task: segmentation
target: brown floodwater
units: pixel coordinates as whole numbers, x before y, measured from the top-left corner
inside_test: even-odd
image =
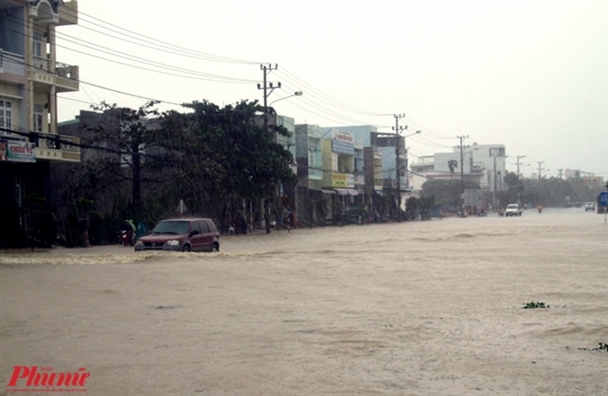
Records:
[[[516,218],[488,217],[296,230],[222,238],[221,253],[136,253],[119,246],[0,253],[0,367],[1,395],[28,388],[22,378],[16,387],[7,387],[15,366],[37,366],[59,374],[85,368],[90,375],[83,387],[88,395],[267,395],[271,394],[520,395],[607,395],[608,351],[593,350],[608,342],[608,229],[604,216],[574,209],[546,209],[542,215],[530,210]],[[548,308],[522,309],[529,302],[544,303]],[[49,388],[40,394],[60,394]]]

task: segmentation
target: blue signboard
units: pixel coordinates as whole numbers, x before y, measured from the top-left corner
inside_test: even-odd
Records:
[[[608,192],[601,192],[600,195],[600,203],[603,207],[604,206],[608,205]]]

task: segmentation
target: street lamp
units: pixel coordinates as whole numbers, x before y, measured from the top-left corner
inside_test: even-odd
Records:
[[[303,91],[296,91],[291,95],[287,96],[276,100],[272,102],[271,102],[269,106],[272,106],[272,104],[282,100],[290,98],[294,96],[301,96],[303,95]]]

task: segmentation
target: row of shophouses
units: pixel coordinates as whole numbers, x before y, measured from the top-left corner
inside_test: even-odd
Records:
[[[316,223],[357,218],[365,214],[386,217],[395,211],[401,194],[402,211],[408,196],[417,195],[426,180],[459,177],[479,182],[482,188],[493,193],[503,189],[502,176],[505,172],[505,149],[503,145],[480,145],[469,147],[462,153],[458,147],[452,151],[419,158],[416,163],[409,163],[405,137],[380,132],[373,125],[324,127],[305,124],[297,125],[293,118],[278,115],[274,121],[290,131],[289,136],[277,136],[277,140],[294,156],[293,170],[298,176],[297,186],[282,186],[281,195],[288,197],[297,219]],[[76,0],[0,0],[0,203],[3,207],[2,224],[16,224],[21,221],[17,213],[24,196],[33,190],[47,196],[52,187],[49,178],[51,163],[81,162],[78,134],[72,132],[74,122],[57,123],[57,94],[79,91],[79,66],[63,64],[56,56],[56,27],[78,24],[78,4]],[[451,159],[457,161],[456,168],[448,166]],[[396,147],[400,148],[398,164]]]
[[[479,183],[481,190],[467,199],[470,205],[485,206],[487,199],[506,187],[502,182],[505,171],[505,146],[500,144],[486,145],[473,144],[462,149],[458,146],[449,151],[418,158],[416,162],[409,162],[405,136],[379,131],[372,125],[323,127],[307,124],[297,125],[292,117],[278,116],[276,121],[290,132],[290,137],[279,136],[278,140],[285,148],[291,151],[295,160],[294,170],[298,177],[298,183],[293,190],[285,189],[282,194],[293,195],[297,218],[318,223],[324,217],[327,222],[361,221],[394,217],[400,201],[402,211],[407,211],[407,199],[412,196],[418,197],[425,181],[435,179],[463,179]],[[319,205],[326,210],[317,210]]]

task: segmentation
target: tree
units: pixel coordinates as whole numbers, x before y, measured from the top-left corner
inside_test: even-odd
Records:
[[[510,172],[506,171],[504,178],[504,183],[507,187],[506,190],[502,191],[497,194],[499,202],[503,206],[513,203],[520,202],[521,198],[521,193],[524,189],[524,186],[515,172]]]
[[[458,165],[458,161],[454,160],[449,160],[448,162],[448,166],[450,170],[451,177],[450,177],[452,180],[454,172]]]
[[[461,203],[460,193],[461,195],[461,182],[458,180],[429,180],[422,185],[422,190],[421,197],[435,197],[435,202],[439,205],[445,207],[460,207]],[[463,184],[465,189],[479,189],[479,183],[465,180]]]
[[[265,109],[256,102],[242,101],[235,105],[229,105],[222,108],[207,101],[196,101],[183,106],[192,110],[189,114],[171,112],[164,114],[162,122],[162,132],[166,138],[165,146],[169,153],[177,180],[186,183],[188,195],[193,207],[198,208],[213,206],[213,201],[222,203],[221,213],[215,208],[221,223],[229,206],[234,216],[234,201],[241,199],[255,200],[267,198],[272,196],[277,185],[282,182],[296,183],[296,177],[288,166],[293,160],[291,153],[275,142],[274,133],[287,134],[286,128],[272,125],[265,128],[260,117]]]
[[[159,102],[151,101],[147,102],[137,109],[122,107],[102,101],[100,105],[92,106],[94,110],[103,111],[106,116],[102,123],[87,128],[94,133],[89,142],[106,147],[106,155],[98,155],[89,165],[89,178],[106,174],[113,175],[114,179],[97,187],[104,188],[110,184],[119,183],[123,181],[129,182],[131,186],[131,198],[132,208],[131,213],[134,218],[142,217],[142,183],[154,181],[154,178],[146,179],[141,176],[144,168],[158,167],[158,162],[151,156],[146,153],[158,146],[158,140],[153,130],[148,129],[147,125],[152,116],[157,116],[158,112],[154,107]],[[126,173],[123,168],[129,168]],[[142,161],[145,156],[146,161]]]

